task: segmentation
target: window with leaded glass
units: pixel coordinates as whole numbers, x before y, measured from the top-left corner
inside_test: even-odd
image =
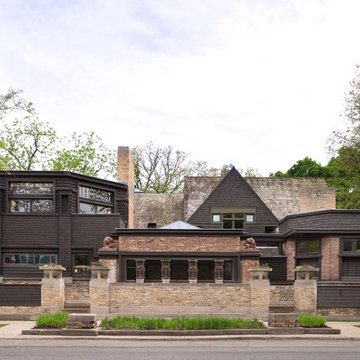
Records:
[[[79,186],[79,212],[83,214],[109,214],[113,212],[113,196],[112,192],[100,189],[93,188],[85,186]]]

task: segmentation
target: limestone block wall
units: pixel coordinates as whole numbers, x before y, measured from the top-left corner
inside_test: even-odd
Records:
[[[35,315],[33,316],[40,314],[42,311],[41,306],[0,306],[0,317],[4,315]]]
[[[183,220],[183,202],[184,194],[153,194],[135,193],[134,200],[134,228],[147,228],[148,223],[156,223],[158,228],[178,220]]]
[[[294,290],[293,286],[287,285],[274,285],[270,287],[270,300],[271,304],[275,304],[279,305],[284,304],[291,304],[293,303],[294,295]]]
[[[110,283],[110,313],[142,315],[167,315],[216,314],[221,313],[225,315],[235,314],[247,318],[251,317],[250,310],[251,303],[250,294],[250,288],[249,284],[168,284],[148,283],[140,284],[118,283]]]
[[[336,237],[327,237],[321,239],[321,252],[322,256],[321,263],[321,280],[338,280],[340,276],[339,271],[339,258],[338,254],[340,253],[340,239]]]
[[[78,284],[74,283],[76,284],[65,284],[65,301],[76,302],[88,302],[89,300],[89,287],[87,283],[85,284]]]

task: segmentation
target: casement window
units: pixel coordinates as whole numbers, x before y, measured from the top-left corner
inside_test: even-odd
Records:
[[[320,241],[318,240],[297,240],[296,246],[298,247],[296,249],[297,255],[315,255],[320,254]]]
[[[341,240],[341,276],[342,280],[360,280],[360,239],[345,238]]]
[[[43,265],[51,263],[57,263],[58,261],[58,255],[56,254],[36,253],[5,253],[4,256],[4,263],[7,265]]]
[[[10,212],[17,213],[49,213],[53,212],[53,183],[39,182],[9,182],[9,200]]]
[[[83,214],[109,214],[113,212],[113,193],[109,191],[83,186],[79,186],[79,212]]]
[[[214,224],[221,224],[223,229],[243,229],[245,223],[251,223],[255,222],[255,209],[246,209],[240,208],[236,209],[232,208],[227,209],[225,208],[213,208],[211,216],[211,222]]]

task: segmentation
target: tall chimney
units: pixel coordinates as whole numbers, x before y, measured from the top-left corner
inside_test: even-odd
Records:
[[[127,182],[128,188],[128,228],[134,228],[134,164],[132,158],[131,152],[129,147],[123,146],[119,146],[117,154],[118,156],[118,166],[117,177],[118,181]]]

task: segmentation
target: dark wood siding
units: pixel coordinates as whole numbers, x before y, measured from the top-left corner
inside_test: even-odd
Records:
[[[272,270],[269,275],[269,279],[271,283],[281,283],[286,282],[287,278],[286,256],[274,256],[272,257],[260,257],[260,263],[263,264],[268,263],[268,264],[272,269]]]
[[[114,228],[120,227],[120,218],[119,214],[109,214],[105,215],[72,215],[72,246],[84,246],[95,247],[97,248],[102,246],[103,239],[116,229]]]
[[[0,285],[0,306],[41,306],[41,285]]]
[[[41,279],[43,276],[43,271],[38,269],[40,265],[33,266],[29,265],[17,265],[13,264],[11,265],[4,265],[3,268],[3,276],[7,279]]]
[[[25,247],[34,246],[41,247],[51,245],[58,245],[58,216],[54,215],[44,215],[12,214],[7,215],[2,215],[2,246],[12,247],[19,246]]]
[[[356,307],[360,307],[360,285],[343,285],[337,286],[323,285],[319,284],[317,288],[317,306],[320,307],[337,308]]]

